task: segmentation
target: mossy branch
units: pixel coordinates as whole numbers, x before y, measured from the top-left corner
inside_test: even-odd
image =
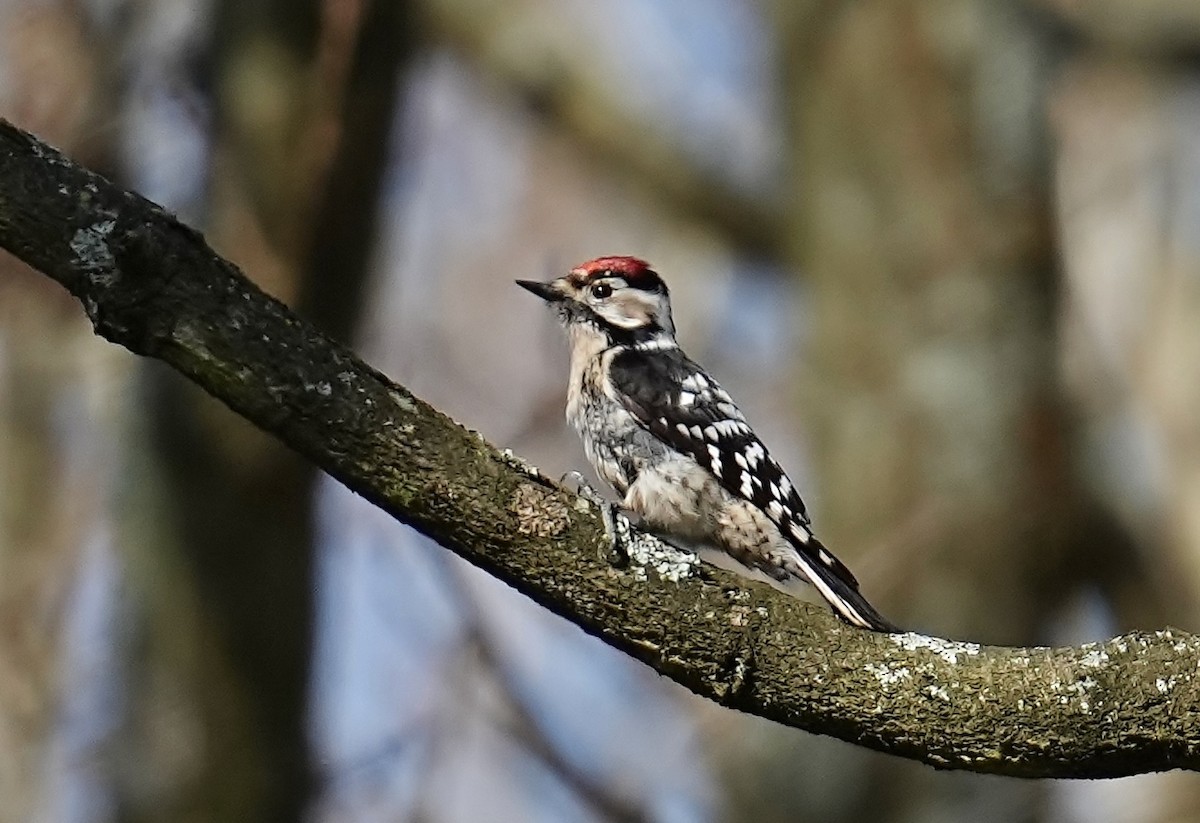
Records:
[[[1200,638],[1176,631],[1135,634],[1077,648],[994,648],[909,634],[881,635],[846,627],[826,612],[705,565],[643,534],[626,535],[630,559],[614,563],[596,507],[542,477],[435,410],[291,313],[207,247],[202,236],[159,207],[75,164],[37,139],[0,120],[0,246],[61,283],[80,300],[99,334],[133,352],[162,360],[369,500],[553,611],[695,692],[727,706],[939,767],[1033,777],[1101,777],[1198,766],[1200,756]]]

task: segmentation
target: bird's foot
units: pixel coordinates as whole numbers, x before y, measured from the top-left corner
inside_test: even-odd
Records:
[[[618,506],[610,502],[591,486],[579,471],[570,471],[563,475],[559,484],[598,507],[604,526],[609,548],[608,563],[617,566],[627,565],[630,557],[624,546],[633,528],[630,516]]]

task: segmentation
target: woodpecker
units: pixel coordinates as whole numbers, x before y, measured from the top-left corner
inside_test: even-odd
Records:
[[[809,515],[795,485],[765,447],[729,394],[677,344],[666,282],[643,260],[625,255],[592,259],[551,282],[516,280],[518,285],[543,299],[555,311],[569,338],[571,354],[566,416],[582,440],[587,457],[599,476],[621,497],[621,505],[652,531],[685,546],[710,546],[787,587],[794,582],[810,583],[846,623],[875,631],[899,632],[861,596],[855,575],[814,537]]]

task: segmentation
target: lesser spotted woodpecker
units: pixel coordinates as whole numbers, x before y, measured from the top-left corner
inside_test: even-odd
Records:
[[[622,504],[651,530],[690,547],[709,545],[780,583],[809,582],[845,622],[876,631],[898,631],[861,596],[854,574],[816,539],[797,489],[747,423],[743,413],[719,384],[681,350],[676,341],[667,286],[644,260],[620,256],[593,259],[552,282],[516,281],[552,306],[566,329],[572,350],[566,416],[581,437],[589,460],[597,472],[622,497]]]

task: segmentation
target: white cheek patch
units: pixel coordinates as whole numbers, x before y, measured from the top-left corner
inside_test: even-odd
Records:
[[[606,306],[598,309],[597,314],[612,325],[622,329],[631,330],[645,325],[644,319],[638,317],[634,317],[615,311],[613,307]]]
[[[639,328],[649,325],[655,316],[654,307],[647,299],[631,291],[617,295],[606,301],[593,306],[595,312],[600,316],[613,325],[623,329],[632,329]]]

